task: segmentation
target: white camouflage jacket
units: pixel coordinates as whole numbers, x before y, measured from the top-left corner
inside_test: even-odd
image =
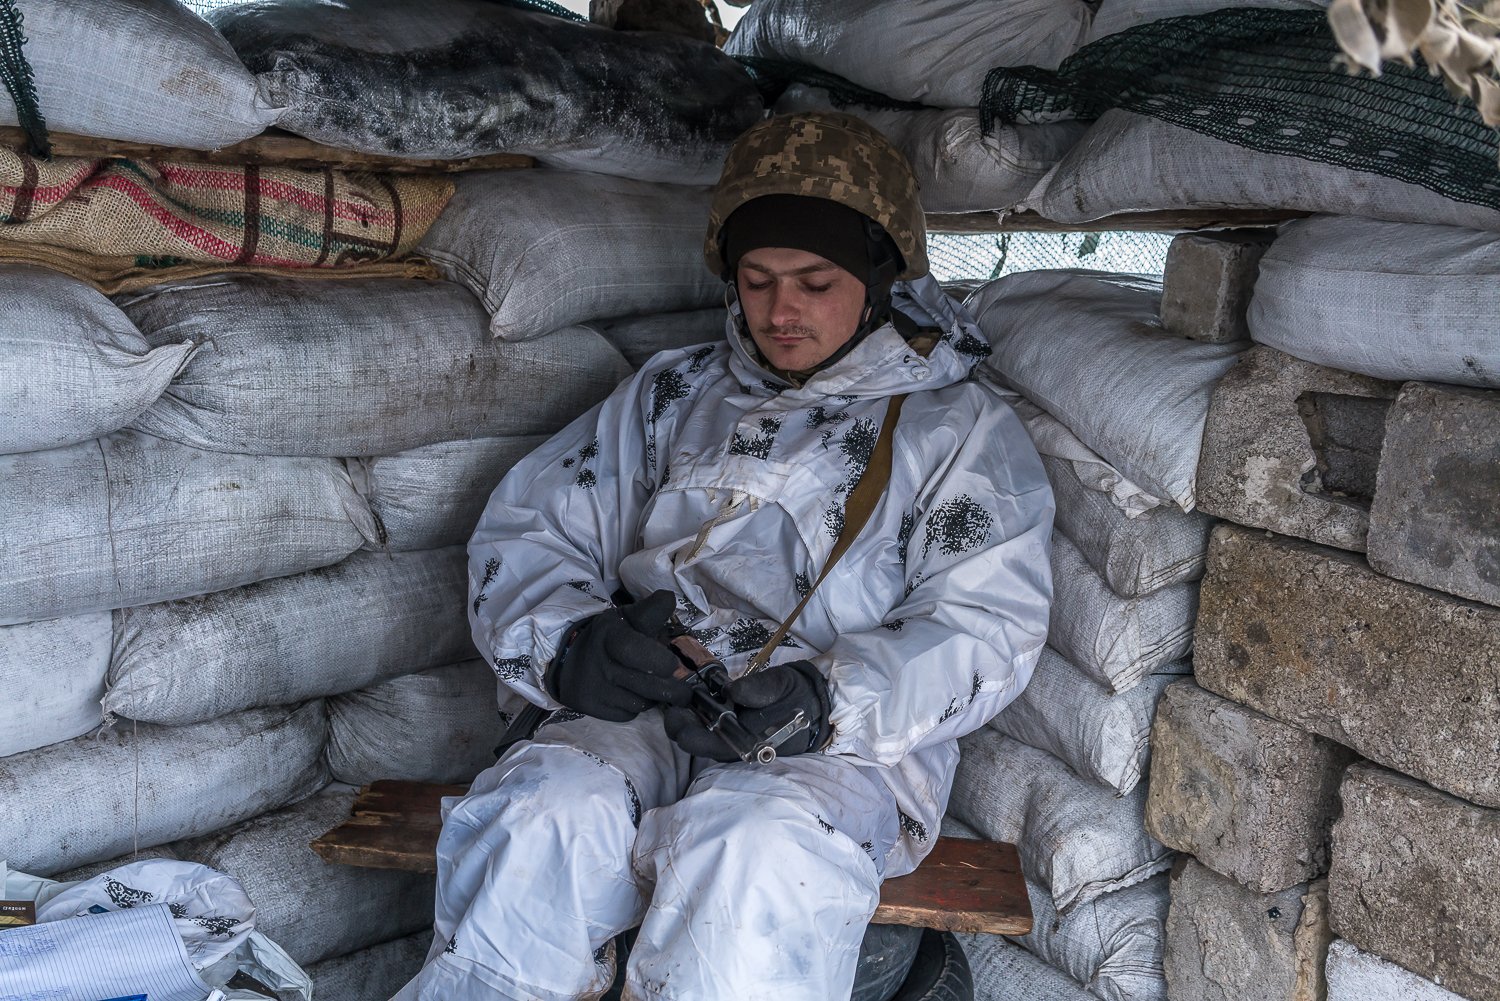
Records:
[[[659,353],[611,395],[513,468],[493,493],[469,546],[470,619],[475,641],[504,682],[533,702],[557,709],[540,680],[569,624],[597,612],[620,585],[639,598],[663,587],[678,594],[678,618],[738,675],[817,578],[841,529],[845,497],[868,461],[891,394],[908,393],[894,439],[892,475],[884,496],[856,541],[818,589],[773,660],[810,659],[830,680],[834,737],[826,751],[881,770],[901,809],[905,858],[888,859],[887,877],[909,870],[924,856],[944,810],[958,755],[955,739],[985,724],[1024,689],[1044,644],[1051,594],[1049,547],[1054,501],[1039,459],[1020,421],[993,391],[967,376],[989,349],[974,323],[930,278],[896,286],[895,306],[944,337],[924,360],[887,324],[800,388],[790,388],[764,369],[729,321],[727,342]]]

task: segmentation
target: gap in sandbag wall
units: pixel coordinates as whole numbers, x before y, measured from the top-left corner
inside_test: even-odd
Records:
[[[1016,232],[977,234],[929,233],[928,253],[933,276],[943,282],[968,282],[989,280],[1017,272],[1047,269],[1082,269],[1159,276],[1163,273],[1172,233],[1112,231],[1108,232]]]

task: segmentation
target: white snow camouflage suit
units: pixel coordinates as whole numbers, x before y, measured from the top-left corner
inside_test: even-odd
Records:
[[[890,483],[869,522],[809,603],[773,661],[810,659],[830,681],[834,737],[825,752],[780,758],[769,767],[689,758],[665,737],[659,709],[619,725],[560,711],[476,780],[467,796],[444,801],[433,953],[397,1001],[592,998],[607,988],[613,969],[612,936],[641,923],[627,970],[627,999],[818,999],[849,996],[860,942],[883,878],[913,870],[936,836],[957,761],[956,739],[986,723],[1025,687],[1045,640],[1051,591],[1048,547],[1054,502],[1039,460],[1017,416],[968,372],[989,350],[975,326],[930,278],[896,285],[895,306],[944,336],[925,360],[887,323],[800,388],[789,388],[761,366],[731,319],[726,343],[660,353],[609,397],[512,469],[493,494],[468,548],[473,637],[504,682],[532,701],[559,710],[540,682],[568,625],[600,610],[620,585],[639,598],[663,587],[678,595],[678,617],[738,676],[817,577],[841,529],[844,500],[870,456],[890,395],[909,392],[895,435]]]

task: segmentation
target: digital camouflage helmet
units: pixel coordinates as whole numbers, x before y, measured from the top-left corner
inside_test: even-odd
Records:
[[[730,151],[712,200],[704,251],[706,263],[715,274],[724,274],[726,267],[723,233],[726,220],[738,207],[766,195],[794,195],[827,199],[862,213],[885,229],[902,256],[904,267],[895,277],[899,280],[910,280],[928,273],[924,218],[918,196],[916,179],[906,158],[886,137],[862,120],[847,114],[816,111],[777,116],[759,123],[741,136]]]

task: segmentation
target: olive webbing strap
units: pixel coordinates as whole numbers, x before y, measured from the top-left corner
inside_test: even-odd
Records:
[[[764,669],[774,651],[785,638],[818,587],[852,544],[878,504],[888,485],[892,468],[893,436],[907,393],[890,397],[885,417],[869,461],[845,502],[843,527],[818,578],[767,642],[749,662],[746,674]],[[911,347],[925,357],[936,343],[935,339],[924,336],[912,339]]]

